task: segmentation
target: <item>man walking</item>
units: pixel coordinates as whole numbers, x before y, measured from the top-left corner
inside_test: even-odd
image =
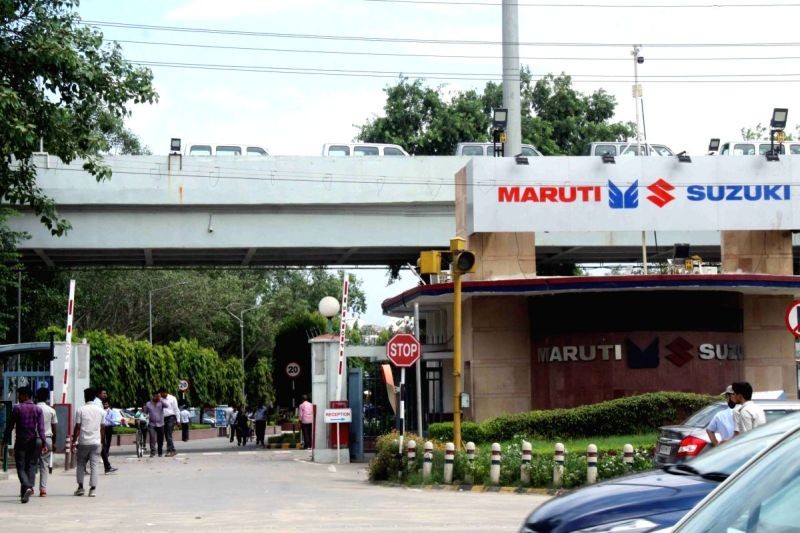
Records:
[[[265,432],[267,421],[267,417],[268,411],[266,406],[262,403],[261,403],[256,410],[254,414],[256,439],[256,446],[265,444]]]
[[[766,418],[763,409],[752,401],[752,386],[747,382],[736,382],[732,384],[732,389],[734,393],[732,397],[735,403],[741,406],[734,414],[736,426],[735,433],[737,435],[747,432],[766,423]]]
[[[49,451],[43,444],[45,434],[44,421],[42,410],[31,401],[31,389],[27,387],[21,387],[17,390],[19,403],[13,408],[10,420],[6,428],[2,442],[3,448],[10,441],[12,430],[16,429],[14,445],[14,455],[20,487],[20,495],[22,504],[27,503],[34,491],[36,470],[40,453]]]
[[[176,397],[175,397],[167,392],[166,388],[162,387],[158,390],[160,395],[165,404],[164,411],[164,432],[167,443],[167,451],[166,456],[174,456],[176,453],[172,435],[174,428],[177,423],[177,418],[180,411]]]
[[[163,452],[164,430],[164,422],[165,418],[164,413],[166,407],[166,403],[162,398],[159,392],[156,392],[143,408],[143,413],[149,415],[148,428],[150,448],[150,458],[154,457],[156,452],[156,445],[157,443],[158,456],[162,458]]]
[[[47,403],[50,396],[50,389],[42,387],[36,391],[37,406],[42,410],[45,432],[45,440],[43,450],[39,457],[38,463],[39,477],[39,497],[47,497],[47,483],[50,470],[50,465],[51,455],[55,450],[55,444],[58,420],[55,410]]]
[[[102,424],[104,428],[104,433],[102,441],[102,448],[101,457],[104,465],[105,475],[117,471],[117,468],[113,467],[110,462],[109,457],[110,448],[114,431],[114,427],[120,425],[121,419],[115,411],[111,407],[107,397],[103,402],[103,407],[104,415]]]
[[[189,439],[189,434],[191,415],[186,405],[183,405],[180,412],[180,421],[182,433],[182,442],[187,442]]]
[[[83,391],[86,404],[77,410],[75,427],[73,431],[72,448],[77,447],[77,463],[76,478],[78,486],[74,493],[75,497],[85,495],[84,480],[88,463],[90,470],[90,482],[89,497],[95,497],[99,477],[98,472],[99,468],[98,463],[101,452],[104,429],[102,423],[104,415],[103,410],[94,403],[95,393],[94,389],[88,388]]]
[[[303,445],[304,449],[311,449],[312,445],[312,437],[313,409],[313,405],[308,400],[308,396],[304,394],[302,397],[302,402],[298,408],[299,418],[301,424]]]

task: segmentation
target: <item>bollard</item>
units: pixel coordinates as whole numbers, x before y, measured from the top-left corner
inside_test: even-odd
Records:
[[[553,484],[555,488],[559,488],[562,486],[562,482],[564,466],[564,459],[565,451],[563,443],[555,443],[554,461],[555,460],[553,476]]]
[[[627,469],[632,469],[633,465],[634,457],[634,450],[632,444],[625,444],[623,447],[623,461]]]
[[[597,466],[598,454],[596,445],[590,443],[587,448],[587,484],[592,484],[596,483],[597,479]]]
[[[455,448],[453,443],[448,442],[445,446],[444,474],[444,484],[452,484],[453,478],[454,456],[454,450]]]
[[[465,482],[468,484],[474,484],[474,479],[473,475],[474,461],[476,448],[474,442],[469,441],[466,445],[467,461],[467,471],[465,474]]]
[[[501,448],[500,443],[493,443],[491,446],[491,457],[490,476],[490,480],[491,484],[495,485],[499,485],[500,479]]]
[[[532,451],[532,447],[531,443],[523,440],[522,443],[522,461],[520,469],[520,478],[521,482],[525,485],[530,485],[530,472]]]
[[[409,471],[413,472],[416,468],[416,442],[413,440],[409,440],[407,444],[407,467]]]
[[[423,479],[425,481],[429,481],[431,477],[432,471],[433,448],[433,444],[431,441],[427,441],[424,446]]]

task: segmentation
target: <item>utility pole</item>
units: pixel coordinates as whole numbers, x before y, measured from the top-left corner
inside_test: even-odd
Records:
[[[502,0],[502,11],[503,91],[503,105],[508,111],[506,132],[507,138],[504,149],[504,157],[513,157],[520,154],[522,141],[521,132],[520,76],[519,54],[518,0]]]
[[[636,111],[636,135],[637,149],[636,153],[638,157],[643,157],[642,151],[640,121],[640,100],[642,96],[642,88],[638,81],[638,65],[644,62],[644,58],[639,55],[640,49],[639,45],[634,45],[632,53],[634,68],[634,83],[632,91],[634,99]],[[646,231],[641,231],[642,243],[642,251],[643,271],[644,275],[648,275],[648,270],[646,240]]]

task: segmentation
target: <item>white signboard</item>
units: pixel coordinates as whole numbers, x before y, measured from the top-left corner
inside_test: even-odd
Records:
[[[337,408],[335,409],[325,409],[324,414],[324,423],[350,423],[352,420],[352,413],[350,408]]]
[[[652,230],[665,231],[692,230],[787,230],[800,228],[800,155],[781,155],[779,161],[767,161],[764,156],[691,156],[692,162],[682,163],[675,157],[617,157],[615,164],[603,163],[602,157],[530,157],[528,165],[518,165],[513,158],[473,158],[467,168],[468,228],[469,233],[483,232],[558,231],[563,232]]]

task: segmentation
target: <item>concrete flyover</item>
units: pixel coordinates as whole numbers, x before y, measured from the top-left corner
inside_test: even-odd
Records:
[[[162,156],[131,156],[107,157],[114,176],[101,184],[82,170],[82,161],[66,165],[53,156],[37,155],[38,186],[57,203],[59,213],[70,221],[73,229],[63,238],[52,237],[34,214],[25,209],[10,221],[11,228],[31,235],[20,247],[24,263],[36,267],[79,267],[84,266],[165,267],[200,265],[239,267],[299,265],[380,265],[414,263],[420,250],[445,247],[456,232],[454,174],[470,162],[470,157],[270,157],[266,159]],[[579,262],[586,263],[631,263],[641,259],[641,232],[536,233],[536,257],[539,264]],[[686,242],[707,261],[719,260],[719,232],[648,232],[647,239],[649,259],[656,262],[671,256],[673,242]]]

